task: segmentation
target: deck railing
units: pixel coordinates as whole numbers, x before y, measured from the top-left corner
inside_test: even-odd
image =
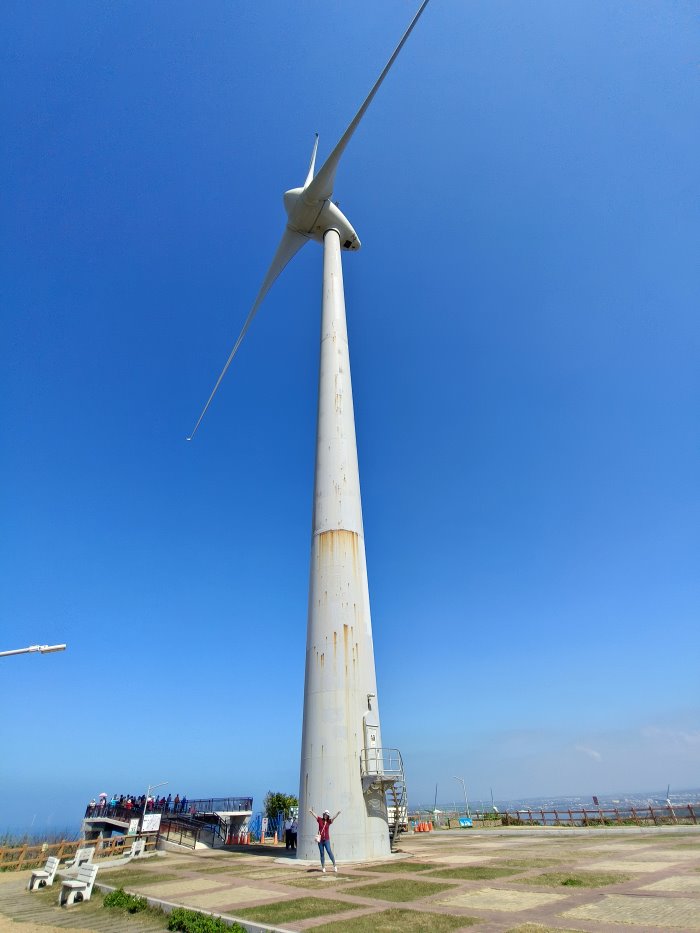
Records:
[[[198,799],[189,801],[187,809],[191,812],[193,807],[195,813],[236,812],[247,812],[252,811],[253,798],[245,797],[222,797],[220,798],[214,798]]]
[[[142,807],[137,806],[133,806],[129,808],[124,806],[104,804],[104,805],[87,806],[85,812],[85,818],[104,818],[117,820],[121,822],[128,822],[132,819],[141,817],[143,812]],[[150,809],[146,812],[161,812],[158,808]]]

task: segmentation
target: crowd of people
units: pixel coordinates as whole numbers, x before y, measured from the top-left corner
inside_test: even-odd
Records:
[[[110,811],[121,810],[133,810],[137,813],[150,812],[171,813],[175,814],[188,812],[189,802],[186,796],[181,797],[177,793],[173,799],[171,794],[162,797],[141,795],[125,794],[118,795],[114,794],[110,797],[104,792],[91,800],[88,806],[88,816],[99,816],[108,815]]]

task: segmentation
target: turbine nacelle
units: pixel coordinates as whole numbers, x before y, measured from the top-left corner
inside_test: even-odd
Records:
[[[360,249],[361,243],[354,229],[337,205],[329,199],[322,201],[309,201],[304,197],[305,187],[291,189],[284,193],[283,200],[288,219],[287,228],[322,243],[324,234],[331,229],[337,230],[340,236],[341,248],[348,251],[356,251]]]

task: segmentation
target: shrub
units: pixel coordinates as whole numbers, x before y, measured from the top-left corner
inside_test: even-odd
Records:
[[[177,908],[170,914],[167,929],[171,931],[183,931],[183,933],[246,933],[245,929],[238,923],[228,925],[220,918],[207,915],[183,908]]]
[[[122,888],[118,888],[105,896],[103,903],[105,907],[124,910],[131,914],[137,913],[147,909],[148,905],[146,898],[127,893]]]

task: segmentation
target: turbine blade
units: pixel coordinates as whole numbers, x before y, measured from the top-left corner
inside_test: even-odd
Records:
[[[316,132],[312,153],[310,164],[308,172],[307,177],[304,184],[304,189],[308,186],[313,179],[314,175],[314,170],[319,138],[319,134]]]
[[[199,417],[191,434],[187,438],[188,442],[193,439],[239,347],[263,300],[273,283],[293,257],[308,240],[306,236],[286,228],[256,298],[230,354]]]
[[[331,197],[333,193],[336,172],[341,156],[375,95],[417,22],[430,0],[424,0],[373,87],[338,143],[329,156],[316,176],[307,186],[304,195],[305,201],[323,201]]]

